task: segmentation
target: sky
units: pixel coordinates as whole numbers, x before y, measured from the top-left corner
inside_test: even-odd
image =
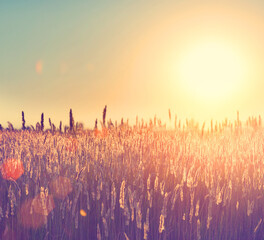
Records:
[[[89,1],[71,0],[21,1],[17,0],[9,1],[1,0],[0,6],[0,124],[6,128],[8,120],[16,127],[21,127],[21,111],[25,112],[26,125],[35,125],[44,112],[46,127],[50,118],[57,126],[61,120],[65,124],[69,124],[69,110],[72,109],[75,121],[82,122],[85,127],[93,127],[96,117],[101,121],[103,108],[107,104],[107,118],[120,122],[121,118],[128,119],[132,124],[137,117],[147,120],[156,116],[164,121],[168,121],[168,109],[180,119],[191,118],[201,122],[213,119],[221,121],[227,117],[234,120],[238,109],[242,120],[250,116],[264,115],[264,2],[255,0],[247,1],[199,1],[113,0]]]

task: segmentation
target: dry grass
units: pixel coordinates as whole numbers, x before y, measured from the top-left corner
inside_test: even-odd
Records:
[[[184,127],[169,131],[164,130],[164,126],[156,127],[156,120],[149,127],[144,124],[131,127],[125,124],[118,128],[111,128],[100,135],[93,132],[83,131],[73,136],[57,132],[27,131],[0,131],[0,158],[2,164],[11,159],[16,159],[22,162],[24,167],[24,174],[17,179],[0,179],[0,237],[7,240],[10,236],[16,239],[182,239],[263,239],[264,233],[263,224],[264,156],[263,129],[253,121],[242,127],[238,120],[233,125],[226,123],[212,127],[212,131],[206,131],[204,125],[201,129],[189,120]],[[180,124],[175,122],[175,127]]]

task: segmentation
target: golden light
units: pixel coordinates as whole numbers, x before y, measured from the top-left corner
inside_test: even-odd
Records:
[[[80,211],[80,215],[84,217],[88,216],[87,215],[87,214],[82,208]]]
[[[1,165],[0,166],[0,171],[2,175],[3,178],[7,180],[16,180],[22,176],[24,172],[24,169],[23,164],[20,160],[14,159],[8,159]]]
[[[42,74],[43,68],[43,64],[41,60],[40,60],[36,62],[35,69],[37,74]]]
[[[186,91],[195,96],[201,99],[208,100],[221,100],[233,94],[243,86],[246,73],[246,67],[243,59],[237,51],[227,44],[214,41],[204,41],[197,44],[186,51],[179,61],[177,72],[181,84]]]

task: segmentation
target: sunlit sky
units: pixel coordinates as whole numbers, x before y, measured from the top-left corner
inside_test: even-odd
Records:
[[[114,120],[129,119],[132,124],[138,116],[147,120],[156,116],[168,122],[168,108],[173,116],[177,113],[178,119],[193,118],[198,121],[223,120],[227,117],[232,120],[236,118],[236,111],[239,110],[242,119],[252,116],[264,115],[264,2],[255,0],[247,1],[175,1],[135,0],[128,1],[107,0],[101,1],[55,0],[38,1],[2,0],[0,4],[0,123],[6,127],[9,120],[16,127],[21,127],[21,111],[25,111],[26,125],[34,124],[40,120],[41,112],[45,113],[45,125],[48,126],[48,117],[58,126],[60,119],[64,124],[68,124],[69,109],[72,108],[75,121],[83,122],[85,127],[93,127],[96,118],[101,119],[104,106],[108,105],[107,118]]]

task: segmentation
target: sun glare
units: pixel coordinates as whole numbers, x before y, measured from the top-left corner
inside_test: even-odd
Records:
[[[209,42],[197,45],[186,52],[180,61],[178,72],[181,83],[186,90],[198,97],[207,100],[223,99],[233,94],[243,85],[245,74],[245,69],[242,58],[232,48],[227,45],[213,42]]]

